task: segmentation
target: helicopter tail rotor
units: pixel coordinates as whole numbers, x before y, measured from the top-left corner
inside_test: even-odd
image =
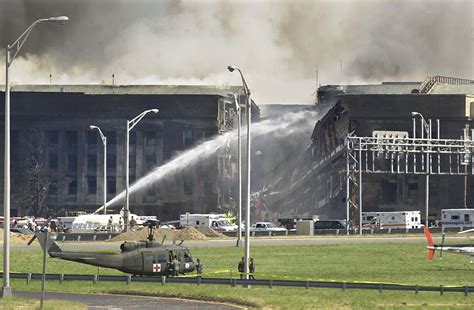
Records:
[[[435,248],[434,243],[431,235],[428,228],[425,225],[424,230],[424,232],[428,242],[429,246],[427,247],[429,250],[428,256],[429,260],[432,260],[435,253],[436,246]]]

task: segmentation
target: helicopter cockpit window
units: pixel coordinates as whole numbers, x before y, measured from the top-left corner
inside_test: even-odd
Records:
[[[159,254],[158,257],[158,262],[167,262],[168,258],[169,257],[165,254]]]
[[[148,254],[144,254],[144,259],[145,263],[152,264],[156,262],[156,256],[154,254],[150,253]]]
[[[184,255],[184,260],[187,262],[192,262],[192,257],[190,253],[189,252],[185,252]]]

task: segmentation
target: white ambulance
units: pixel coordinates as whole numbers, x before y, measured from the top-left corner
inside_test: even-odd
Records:
[[[208,214],[195,214],[187,213],[180,215],[180,227],[208,227],[220,232],[227,231],[233,231],[237,230],[237,225],[232,225],[227,218],[225,214],[216,214],[212,213]]]
[[[438,224],[441,227],[474,227],[474,209],[469,209],[464,208],[460,209],[442,209],[441,218]]]
[[[417,229],[422,228],[420,211],[394,211],[392,212],[362,212],[362,223],[364,228],[375,228],[386,229],[390,228],[407,229]]]

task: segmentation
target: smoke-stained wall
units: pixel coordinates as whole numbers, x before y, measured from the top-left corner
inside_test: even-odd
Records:
[[[357,1],[223,1],[81,0],[2,0],[0,4],[0,47],[13,42],[35,19],[58,15],[69,15],[70,21],[66,26],[40,24],[32,33],[21,54],[12,67],[11,79],[17,83],[48,83],[50,73],[54,83],[112,83],[112,73],[117,84],[216,84],[237,83],[239,77],[226,71],[227,65],[233,64],[242,68],[258,103],[313,102],[312,94],[316,88],[315,74],[318,69],[319,84],[348,83],[387,80],[423,80],[427,74],[437,74],[449,76],[472,77],[472,62],[471,1],[386,0],[378,1],[363,0]]]

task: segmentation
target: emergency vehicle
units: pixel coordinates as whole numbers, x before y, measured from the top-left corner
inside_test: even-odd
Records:
[[[225,214],[216,214],[212,213],[208,214],[195,214],[187,213],[180,215],[180,227],[208,227],[213,229],[217,231],[234,231],[237,229],[237,225],[232,225],[227,218]]]
[[[437,225],[443,227],[474,227],[474,209],[469,209],[463,208],[461,209],[442,209],[441,214],[441,218]]]
[[[407,229],[418,229],[422,227],[421,220],[420,211],[395,211],[391,212],[362,212],[362,224],[364,228],[375,228],[386,229],[390,228]]]

